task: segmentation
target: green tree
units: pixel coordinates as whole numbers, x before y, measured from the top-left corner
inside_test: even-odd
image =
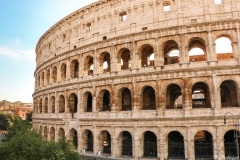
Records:
[[[0,113],[0,130],[6,130],[12,125],[15,120],[20,119],[20,117],[16,115],[12,114],[10,114]]]
[[[8,132],[6,135],[5,141],[1,144],[0,145],[0,159],[3,160],[34,160],[32,159],[39,160],[80,160],[80,156],[75,150],[73,144],[66,140],[65,138],[61,139],[57,142],[51,141],[47,141],[36,131],[31,128],[31,124],[27,121],[20,120],[16,120],[12,126],[10,127]]]

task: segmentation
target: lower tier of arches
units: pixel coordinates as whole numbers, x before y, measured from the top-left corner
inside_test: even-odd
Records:
[[[80,121],[72,120],[51,121],[50,119],[41,120],[39,119],[34,119],[34,128],[40,131],[45,138],[46,139],[56,141],[62,137],[66,137],[71,140],[76,148],[82,155],[95,157],[107,157],[111,159],[117,158],[148,159],[186,159],[190,160],[205,159],[223,159],[237,157],[236,137],[235,135],[239,133],[232,124],[231,119],[227,119],[227,125],[223,125],[223,117],[216,117],[212,118],[206,117],[198,117],[196,118],[156,120],[147,121],[149,120],[141,121],[140,119],[127,121],[115,121],[109,122],[107,119],[103,120],[78,120]]]

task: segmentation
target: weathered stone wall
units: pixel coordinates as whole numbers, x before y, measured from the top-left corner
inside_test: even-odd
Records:
[[[122,132],[129,132],[132,137],[132,159],[144,158],[144,134],[149,130],[157,136],[157,157],[161,159],[168,158],[168,136],[171,131],[179,131],[183,137],[185,158],[195,160],[194,145],[194,137],[197,132],[203,130],[207,131],[212,135],[213,153],[217,157],[225,156],[224,145],[224,133],[234,128],[230,126],[223,126],[223,120],[225,113],[230,112],[235,115],[239,114],[240,98],[239,88],[240,84],[240,34],[239,30],[240,22],[239,16],[240,10],[240,3],[236,0],[222,0],[222,4],[215,5],[214,0],[173,0],[169,1],[151,0],[101,0],[78,10],[64,18],[48,30],[40,39],[36,47],[37,65],[35,73],[34,112],[33,117],[34,127],[42,131],[45,137],[56,140],[63,134],[73,139],[73,129],[77,132],[78,142],[78,149],[81,153],[83,148],[87,147],[87,135],[90,131],[93,135],[93,152],[86,152],[90,156],[95,156],[98,150],[103,151],[102,145],[103,141],[102,131],[108,131],[111,137],[111,154],[106,156],[113,159],[121,158]],[[222,37],[226,37],[231,41],[232,53],[216,54],[216,40]],[[193,95],[195,90],[201,90],[205,96],[205,104],[198,108]],[[123,110],[125,89],[131,91],[128,95],[131,99],[130,109]],[[202,48],[204,55],[190,56],[189,51],[196,47]],[[109,103],[110,111],[103,111],[105,94],[109,91]],[[182,96],[180,108],[173,106],[175,96]],[[179,50],[179,57],[169,57],[169,52],[174,49]],[[92,109],[88,104],[88,97],[91,93],[92,97]],[[164,5],[170,5],[170,11],[163,11]],[[77,111],[73,112],[71,108],[77,104]],[[108,62],[108,68],[104,69],[103,62]],[[150,53],[154,53],[154,60],[150,60]],[[127,19],[122,21],[122,15],[127,15]],[[70,96],[74,94],[77,96],[77,101]],[[227,98],[222,96],[227,94]]]

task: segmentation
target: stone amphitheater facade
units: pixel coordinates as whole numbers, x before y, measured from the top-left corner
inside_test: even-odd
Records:
[[[238,120],[240,101],[240,17],[240,5],[239,0],[101,0],[82,8],[65,17],[54,25],[42,35],[36,47],[35,91],[33,95],[34,105],[33,123],[35,128],[41,131],[47,140],[57,140],[64,135],[72,140],[78,151],[85,156],[97,156],[110,159],[149,159],[153,158],[164,159],[214,159],[237,155],[233,135],[235,127],[230,124]],[[199,49],[198,53],[190,53],[195,48]],[[224,125],[223,120],[226,116],[228,125]],[[218,43],[222,39],[226,40],[225,43]],[[228,47],[229,51],[222,51]]]

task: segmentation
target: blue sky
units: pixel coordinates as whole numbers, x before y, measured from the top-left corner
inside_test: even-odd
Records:
[[[35,62],[35,47],[41,35],[45,33],[50,27],[63,18],[69,14],[82,7],[97,1],[97,0],[25,0],[0,0],[0,100],[7,100],[13,102],[17,101],[28,102],[32,102],[32,95],[34,91],[34,76],[33,76],[36,65]]]

